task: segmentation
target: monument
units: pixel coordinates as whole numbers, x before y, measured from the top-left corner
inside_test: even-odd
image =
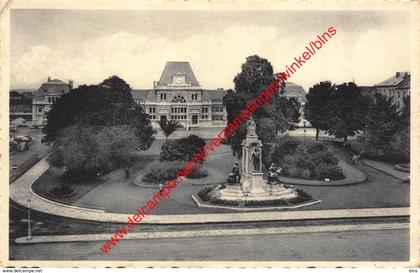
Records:
[[[262,170],[262,149],[263,145],[256,132],[256,125],[251,116],[247,123],[247,134],[242,143],[242,156],[241,160],[240,173],[238,173],[238,167],[236,163],[232,174],[236,178],[230,180],[234,183],[229,183],[225,185],[220,185],[213,190],[213,194],[217,199],[224,200],[249,201],[282,200],[292,199],[298,196],[297,190],[291,188],[287,188],[281,183],[272,183],[265,179]],[[240,176],[238,180],[238,175]]]

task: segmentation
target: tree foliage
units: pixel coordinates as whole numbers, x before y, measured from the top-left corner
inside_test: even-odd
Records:
[[[65,176],[74,181],[87,179],[90,180],[99,173],[105,173],[118,166],[127,164],[130,160],[132,152],[139,149],[139,142],[134,129],[130,126],[126,125],[122,125],[98,128],[91,126],[74,125],[62,129],[52,145],[51,153],[48,158],[49,163],[54,167],[65,168]]]
[[[160,159],[162,161],[170,161],[181,160],[188,161],[197,153],[199,148],[202,149],[206,142],[201,138],[195,135],[188,135],[190,136],[175,140],[169,141],[163,144],[161,148]]]
[[[62,129],[77,124],[84,126],[100,126],[98,127],[121,125],[129,125],[135,128],[136,135],[141,143],[141,148],[145,149],[149,148],[154,139],[152,135],[154,132],[152,128],[148,117],[140,106],[136,105],[132,97],[130,86],[123,80],[116,76],[113,76],[96,85],[82,85],[63,95],[52,107],[47,116],[47,124],[43,129],[44,135],[43,142],[49,144],[56,140],[57,136]]]
[[[336,86],[335,90],[332,94],[326,109],[328,117],[328,133],[333,135],[338,138],[344,138],[345,143],[348,136],[354,136],[359,130],[363,130],[365,125],[365,119],[367,112],[368,101],[366,97],[362,96],[360,88],[358,88],[356,84],[351,82],[345,83]]]
[[[182,128],[182,125],[176,120],[172,120],[163,119],[159,120],[159,125],[163,132],[166,138],[166,143],[167,141],[169,136],[173,133],[179,128]]]
[[[272,65],[267,59],[259,57],[258,55],[253,55],[246,58],[246,62],[241,66],[241,72],[237,74],[233,81],[234,81],[235,89],[238,94],[246,101],[250,101],[255,98],[266,88],[274,81],[274,77]]]
[[[392,137],[402,126],[401,118],[399,114],[398,106],[394,103],[392,97],[387,97],[378,93],[374,97],[374,101],[370,103],[368,109],[368,113],[366,117],[366,139],[369,144],[373,146],[378,148],[382,148],[383,146],[388,145]]]
[[[275,80],[272,67],[269,61],[256,55],[246,57],[246,61],[242,66],[241,72],[234,77],[235,91],[229,89],[223,100],[226,109],[229,123],[245,108],[246,104],[253,100]],[[266,143],[276,136],[277,132],[287,130],[290,123],[297,121],[299,114],[299,106],[296,100],[280,97],[279,94],[283,92],[277,92],[268,104],[263,106],[254,113],[253,116],[258,128],[264,128],[268,130],[262,130],[257,132],[262,138],[264,143]],[[240,156],[241,154],[241,144],[246,135],[246,125],[243,125],[234,132],[229,139],[234,154]],[[269,128],[263,122],[268,122]]]
[[[313,87],[311,87],[306,95],[306,99],[307,101],[305,105],[304,112],[305,119],[309,121],[316,130],[316,139],[318,141],[319,131],[329,129],[329,124],[330,114],[328,110],[330,106],[332,99],[332,95],[334,92],[334,86],[329,81],[326,81],[315,84]]]

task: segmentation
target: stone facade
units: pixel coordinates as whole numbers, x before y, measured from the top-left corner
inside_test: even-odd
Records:
[[[396,72],[396,74],[390,78],[377,84],[373,86],[360,86],[363,95],[373,98],[375,93],[379,93],[387,97],[392,97],[394,102],[396,103],[399,108],[403,107],[403,98],[410,95],[410,79],[411,77],[409,72]]]
[[[223,89],[211,90],[202,89],[194,74],[190,65],[188,62],[167,62],[161,77],[159,81],[154,82],[153,89],[147,90],[132,90],[134,100],[143,107],[147,114],[149,114],[153,126],[158,127],[158,121],[162,119],[167,119],[178,120],[185,129],[209,127],[226,127],[227,117],[223,104],[223,97],[226,93]]]
[[[34,93],[32,104],[32,124],[35,126],[43,126],[47,123],[46,115],[51,108],[52,104],[60,97],[64,94],[70,91],[73,87],[73,82],[69,79],[69,84],[57,79],[52,79],[48,76],[48,81],[43,83],[40,88],[36,91]]]

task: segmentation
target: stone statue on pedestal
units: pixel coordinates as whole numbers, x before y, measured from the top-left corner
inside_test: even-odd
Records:
[[[247,136],[257,136],[256,133],[256,124],[252,117],[252,115],[247,123]]]

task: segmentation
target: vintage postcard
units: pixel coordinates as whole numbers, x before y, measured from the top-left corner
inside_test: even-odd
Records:
[[[335,3],[324,1],[148,1],[17,1],[0,2],[1,8],[1,109],[1,266],[82,267],[419,267],[419,137],[417,121],[419,117],[419,3],[412,1],[344,1]]]

